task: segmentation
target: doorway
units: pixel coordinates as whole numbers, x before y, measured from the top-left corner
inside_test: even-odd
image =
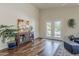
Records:
[[[62,28],[61,24],[62,24],[61,20],[54,20],[53,22],[49,21],[51,22],[46,22],[46,37],[49,38],[61,38],[61,32]]]

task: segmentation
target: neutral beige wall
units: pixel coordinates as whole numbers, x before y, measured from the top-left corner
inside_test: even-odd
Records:
[[[75,34],[73,35],[79,34],[79,7],[65,7],[67,8],[64,7],[60,8],[55,8],[51,9],[43,10],[40,11],[40,23],[39,23],[40,25],[39,29],[40,27],[40,37],[46,37],[45,34],[46,36],[46,32],[45,23],[49,21],[53,23],[55,20],[61,20],[62,22],[62,37],[63,39],[66,35],[67,36],[71,34]],[[74,18],[76,23],[75,28],[69,28],[67,24],[69,18],[70,19],[71,18]],[[54,30],[53,25],[52,26],[52,30]],[[52,33],[53,33],[53,32],[52,31]],[[52,37],[53,39],[53,36]]]
[[[27,4],[21,4],[17,3],[19,4],[0,4],[0,26],[2,24],[11,25],[11,24],[16,26],[17,24],[17,22],[16,22],[18,18],[21,19],[25,19],[25,20],[29,19],[32,20],[32,24],[30,25],[33,25],[35,33],[35,38],[39,37],[39,33],[38,26],[39,28],[38,22],[39,14],[39,10],[32,6],[33,5]],[[6,48],[7,46],[6,42],[5,44],[1,42],[1,38],[0,41],[0,50]]]

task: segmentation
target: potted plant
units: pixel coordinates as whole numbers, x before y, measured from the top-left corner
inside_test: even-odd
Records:
[[[12,25],[9,26],[5,25],[1,25],[0,28],[0,37],[2,37],[2,42],[7,42],[8,43],[8,47],[11,48],[15,48],[16,46],[15,38],[17,33],[17,30],[12,28],[14,26]]]
[[[75,20],[72,18],[68,20],[68,26],[72,28],[74,28],[75,24]]]

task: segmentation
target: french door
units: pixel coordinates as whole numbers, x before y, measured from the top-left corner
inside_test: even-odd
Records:
[[[62,29],[61,25],[61,21],[60,20],[56,20],[52,22],[46,22],[46,37],[49,38],[60,38],[61,36],[61,29]]]

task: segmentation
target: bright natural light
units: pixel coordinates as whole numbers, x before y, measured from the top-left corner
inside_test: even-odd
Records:
[[[49,38],[51,35],[51,24],[52,23],[48,22],[46,24],[46,30],[47,28],[46,34]]]
[[[61,37],[61,21],[55,21],[54,24],[54,37]]]

